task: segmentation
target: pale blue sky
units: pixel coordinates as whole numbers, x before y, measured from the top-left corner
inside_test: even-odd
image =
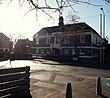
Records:
[[[74,8],[75,10],[79,12],[79,13],[76,14],[79,16],[80,16],[80,20],[78,21],[83,22],[85,22],[93,28],[100,34],[100,14],[102,14],[102,11],[99,9],[102,7],[104,11],[106,16],[105,17],[105,31],[106,35],[104,36],[108,36],[110,39],[110,24],[109,26],[110,22],[110,11],[109,13],[110,9],[110,5],[104,3],[107,3],[102,0],[91,0],[91,3],[96,4],[103,5],[99,7],[91,6],[90,4],[89,6],[85,4],[79,5],[75,5]]]
[[[8,36],[9,35],[13,33],[15,33],[16,37],[19,33],[22,35],[26,38],[28,38],[32,40],[33,35],[43,27],[54,26],[58,25],[58,21],[59,15],[58,13],[53,13],[51,14],[54,18],[55,21],[52,20],[48,21],[49,17],[48,17],[43,13],[39,11],[37,14],[38,15],[37,19],[38,18],[39,23],[37,22],[36,17],[36,12],[34,11],[31,12],[25,16],[25,15],[28,11],[28,8],[25,6],[24,5],[21,9],[19,6],[18,1],[14,0],[13,0],[14,2],[8,6],[5,4],[0,6],[0,13],[1,11],[0,18],[0,32],[2,32]],[[93,28],[100,34],[100,14],[103,12],[100,9],[100,7],[97,7],[89,5],[89,6],[85,4],[81,4],[73,6],[74,9],[80,13],[76,13],[72,12],[70,8],[65,8],[63,12],[63,15],[65,19],[65,24],[66,22],[66,16],[68,16],[68,13],[75,14],[77,14],[81,19],[80,18],[79,22],[85,22]],[[106,15],[105,29],[106,35],[107,36],[110,38],[110,26],[109,28],[110,20],[110,5],[104,4],[106,3],[102,1],[104,0],[90,0],[91,2],[92,3],[102,5],[101,8],[102,6]],[[49,3],[53,5],[53,0],[52,1],[51,3],[50,0],[49,1]],[[84,0],[87,1],[89,0]]]

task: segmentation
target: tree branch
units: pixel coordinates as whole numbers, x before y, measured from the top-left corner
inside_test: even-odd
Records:
[[[90,5],[99,7],[103,5],[98,5],[90,3],[91,2],[79,1],[80,3],[89,4]]]

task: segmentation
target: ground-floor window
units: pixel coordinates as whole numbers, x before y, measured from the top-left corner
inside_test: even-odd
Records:
[[[37,55],[39,53],[38,49],[37,47],[36,51]]]
[[[49,48],[36,48],[35,51],[36,54],[51,54],[51,51],[53,51]]]
[[[90,56],[91,56],[91,48],[85,48],[85,55]]]
[[[51,53],[50,49],[46,49],[46,54],[50,54]]]
[[[80,49],[80,54],[83,55],[85,54],[85,49],[83,48]]]
[[[72,54],[75,54],[75,49],[72,49]]]
[[[64,55],[68,55],[69,54],[69,50],[68,49],[64,49]]]
[[[92,52],[93,55],[99,55],[100,51],[99,49],[93,49]]]
[[[41,54],[44,54],[44,49],[40,49]]]

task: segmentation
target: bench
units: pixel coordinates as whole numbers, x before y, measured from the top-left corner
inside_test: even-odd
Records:
[[[12,68],[4,69],[0,69],[0,98],[32,98],[30,92],[30,80],[29,76],[30,78],[30,74],[29,70],[30,72],[30,67],[22,67],[18,68]]]

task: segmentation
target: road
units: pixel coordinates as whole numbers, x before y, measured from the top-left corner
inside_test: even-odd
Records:
[[[108,69],[104,69],[92,68],[88,67],[74,66],[74,63],[73,66],[64,65],[57,62],[54,62],[46,60],[41,60],[38,59],[34,60],[17,60],[10,62],[9,60],[1,62],[0,63],[0,68],[13,68],[17,67],[30,66],[30,73],[31,73],[30,77],[31,83],[30,82],[31,88],[31,93],[33,98],[44,98],[45,95],[45,98],[65,98],[66,86],[67,83],[71,83],[72,84],[73,98],[103,98],[101,97],[96,95],[96,83],[97,77],[101,76],[102,83],[103,95],[108,97],[104,97],[106,98],[109,98],[110,96],[110,83],[109,85],[110,77],[110,70]]]

